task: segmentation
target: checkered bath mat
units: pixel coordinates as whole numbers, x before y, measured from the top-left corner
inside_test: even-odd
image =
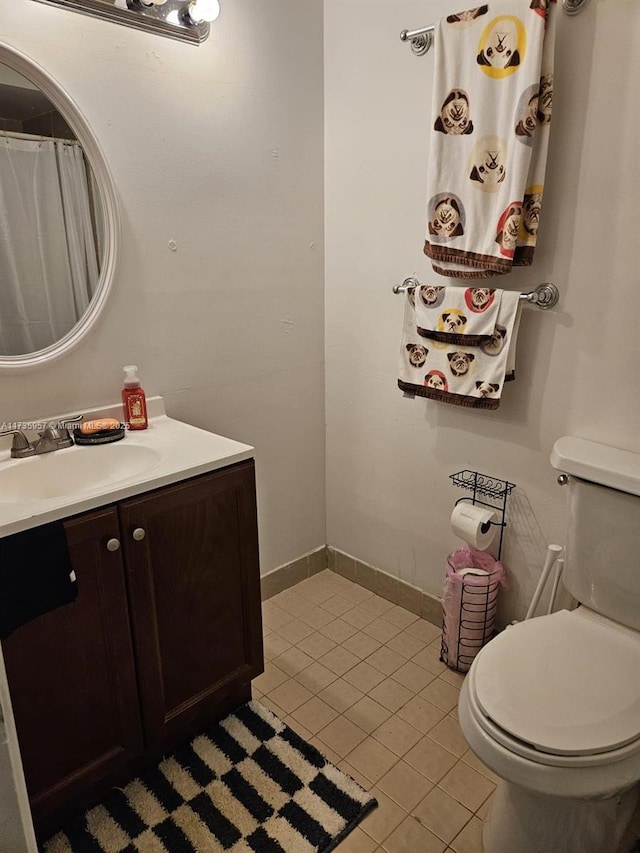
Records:
[[[124,789],[114,789],[101,804],[87,811],[43,845],[43,853],[219,853],[326,853],[334,848],[377,803],[357,783],[330,763],[313,747],[258,702],[250,702],[159,764],[156,768],[130,782]]]

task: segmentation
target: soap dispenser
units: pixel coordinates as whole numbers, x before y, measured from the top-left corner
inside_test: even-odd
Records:
[[[141,386],[137,373],[138,369],[137,365],[128,365],[123,368],[125,374],[124,385],[122,392],[122,399],[124,410],[124,419],[129,429],[134,430],[146,429],[148,424],[145,393]]]

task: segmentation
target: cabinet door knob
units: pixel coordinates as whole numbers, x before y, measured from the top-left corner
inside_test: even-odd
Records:
[[[108,551],[113,552],[117,551],[120,547],[120,540],[116,538],[111,538],[106,542],[106,547]]]
[[[145,538],[146,534],[145,530],[142,528],[136,528],[132,534],[134,541],[141,541]]]

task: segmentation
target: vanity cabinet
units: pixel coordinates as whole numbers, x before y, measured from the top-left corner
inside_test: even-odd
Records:
[[[78,577],[78,599],[17,629],[2,645],[33,816],[38,829],[47,831],[115,783],[119,784],[250,697],[250,681],[263,670],[262,640],[254,472],[253,461],[247,461],[128,499],[122,503],[67,520],[65,530],[73,569]]]
[[[121,553],[108,551],[105,544],[119,528],[117,510],[110,507],[64,523],[71,565],[77,576],[79,593],[75,602],[56,609],[18,628],[1,643],[32,811],[36,820],[125,766],[143,747],[124,572]]]
[[[243,464],[124,502],[119,509],[145,737],[150,745],[171,746],[193,732],[194,722],[205,717],[236,684],[246,684],[262,671],[262,636],[253,463]]]

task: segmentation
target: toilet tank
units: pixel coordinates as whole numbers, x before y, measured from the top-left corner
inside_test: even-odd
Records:
[[[564,437],[555,442],[551,456],[551,463],[559,471],[568,474],[569,526],[567,536],[565,569],[563,579],[565,587],[579,602],[611,619],[640,631],[640,454],[573,437]]]

